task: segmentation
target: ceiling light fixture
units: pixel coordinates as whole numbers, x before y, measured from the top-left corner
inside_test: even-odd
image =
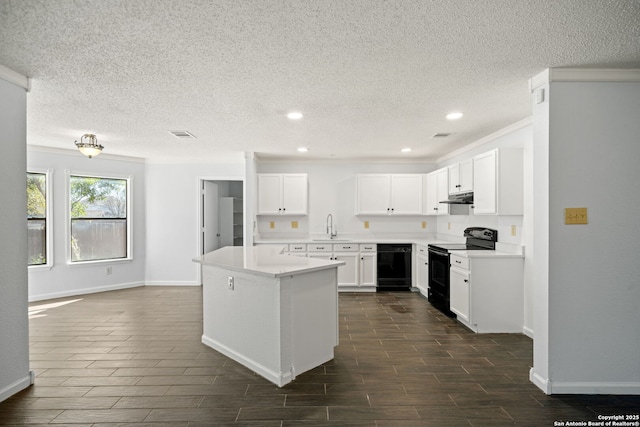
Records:
[[[412,150],[412,149],[408,147],[404,148],[403,149],[402,147],[401,152],[405,153],[413,151]]]
[[[287,118],[291,120],[299,120],[303,118],[303,114],[299,112],[295,111],[294,111],[287,113]]]
[[[455,120],[460,119],[463,115],[463,113],[459,112],[453,112],[446,115],[446,119],[451,120]]]
[[[302,153],[307,152],[310,150],[306,147],[299,147],[297,150],[297,151]]]
[[[89,158],[95,157],[101,153],[104,147],[97,142],[96,135],[92,134],[84,134],[80,139],[80,143],[76,139],[75,144],[81,153]]]

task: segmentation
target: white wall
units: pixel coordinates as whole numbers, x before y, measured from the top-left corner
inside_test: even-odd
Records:
[[[30,385],[28,337],[27,246],[26,211],[26,193],[25,189],[26,169],[26,90],[0,78],[0,198],[2,205],[0,212],[0,402]]]
[[[548,393],[640,393],[640,335],[637,330],[640,320],[640,263],[636,260],[640,250],[640,223],[637,219],[640,202],[635,184],[640,180],[638,164],[640,157],[640,70],[632,82],[589,82],[551,81],[549,89],[549,138],[535,141],[535,149],[548,150],[549,185],[548,212],[535,211],[548,218],[548,246],[536,253],[536,263],[540,257],[548,257],[548,280],[536,276],[536,302],[548,294],[548,304],[536,308],[536,316],[548,317],[548,330],[536,331],[533,380]],[[588,225],[564,225],[564,209],[568,207],[586,207],[588,211]]]
[[[245,168],[244,162],[221,164],[147,164],[146,169],[146,257],[145,282],[149,285],[199,285],[198,265],[191,260],[198,255],[199,246],[200,196],[199,185],[201,179],[214,180],[244,180]]]
[[[29,267],[29,299],[33,301],[144,285],[146,215],[145,206],[145,164],[139,159],[129,159],[122,157],[109,156],[105,154],[89,159],[76,150],[56,150],[28,147],[27,156],[27,170],[49,170],[52,182],[50,200],[53,206],[49,227],[53,227],[52,255],[54,264],[51,269],[40,267]],[[116,261],[71,265],[67,261],[67,243],[69,236],[66,172],[102,176],[131,177],[131,204],[130,208],[132,261]],[[112,274],[107,275],[106,270],[107,266],[111,267]]]
[[[355,174],[366,173],[427,173],[435,169],[433,164],[353,163],[325,161],[327,162],[258,162],[257,173],[307,173],[309,182],[309,213],[307,217],[257,216],[258,232],[261,238],[308,236],[310,234],[325,234],[327,215],[331,214],[339,236],[343,235],[356,235],[360,237],[377,237],[390,233],[409,233],[423,235],[435,232],[435,217],[413,216],[406,217],[398,216],[391,217],[379,216],[356,216],[355,183]],[[291,228],[291,220],[299,221],[298,230]],[[427,220],[427,229],[421,229],[421,222]],[[269,229],[269,221],[275,222],[275,229]],[[369,221],[369,229],[364,229],[364,221]]]

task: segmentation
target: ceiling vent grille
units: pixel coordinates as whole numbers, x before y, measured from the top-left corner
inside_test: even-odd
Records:
[[[445,138],[450,136],[452,134],[450,133],[437,133],[433,135],[432,138]]]
[[[187,131],[181,130],[170,130],[169,132],[176,137],[182,139],[197,139],[194,135]]]

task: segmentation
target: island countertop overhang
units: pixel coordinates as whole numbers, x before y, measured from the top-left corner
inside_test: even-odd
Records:
[[[346,264],[341,261],[283,255],[284,245],[271,245],[267,247],[261,246],[248,247],[232,246],[224,247],[195,258],[192,260],[205,266],[213,266],[237,272],[253,274],[268,277],[279,277],[297,275],[341,266]]]

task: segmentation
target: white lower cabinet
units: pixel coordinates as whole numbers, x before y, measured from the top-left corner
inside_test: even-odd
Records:
[[[421,245],[416,245],[416,278],[417,284],[416,286],[421,293],[425,296],[428,296],[429,279],[428,268],[428,250],[427,246]]]
[[[377,244],[339,243],[341,244],[324,243],[302,243],[298,244],[289,244],[288,251],[291,255],[300,256],[330,260],[344,261],[345,265],[338,267],[338,284],[339,290],[346,291],[375,291],[377,282]]]
[[[377,244],[359,244],[359,263],[360,267],[359,286],[363,288],[371,288],[374,292],[377,285]]]
[[[452,266],[450,270],[450,310],[457,315],[458,320],[462,320],[467,323],[470,323],[470,274],[469,270],[465,270]]]
[[[522,333],[524,323],[523,300],[523,267],[524,261],[522,257],[478,256],[467,257],[452,253],[451,257],[450,280],[450,310],[457,315],[457,320],[470,329],[479,333]]]

